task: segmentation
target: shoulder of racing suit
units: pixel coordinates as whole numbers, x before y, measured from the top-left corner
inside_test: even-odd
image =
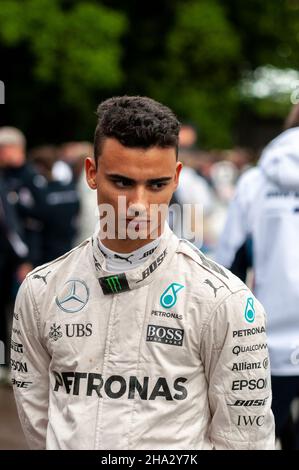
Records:
[[[56,286],[60,284],[65,275],[73,273],[77,266],[81,266],[81,273],[86,267],[88,270],[88,264],[87,254],[91,241],[90,237],[68,252],[52,261],[36,267],[26,277],[25,282],[29,287],[29,291],[35,302],[37,310],[40,311],[38,307],[38,299],[43,300],[46,293],[53,290],[56,290]]]
[[[61,256],[53,260],[42,265],[40,265],[35,268],[30,272],[28,273],[27,278],[31,278],[35,275],[39,273],[41,271],[49,267],[49,268],[58,269],[62,265],[64,261],[68,262],[69,261],[77,255],[80,250],[80,249],[84,247],[90,243],[90,238],[88,238],[78,245],[69,251],[65,253]]]
[[[230,321],[237,326],[239,320],[234,317],[234,310],[241,308],[245,313],[253,301],[261,322],[265,321],[266,315],[263,307],[250,290],[239,278],[226,268],[205,256],[201,251],[189,242],[181,239],[176,253],[185,257],[185,262],[191,266],[191,273],[190,275],[192,280],[190,288],[193,298],[197,304],[205,307],[200,309],[203,314],[202,323],[207,325],[212,321],[212,317],[220,312],[220,317],[223,316],[223,322]],[[240,328],[242,324],[242,320],[240,320]]]
[[[182,255],[186,258],[186,262],[190,264],[196,280],[202,281],[207,287],[220,289],[219,282],[223,287],[223,291],[221,292],[221,296],[216,295],[217,299],[225,297],[233,293],[243,289],[247,289],[247,286],[236,276],[230,271],[223,266],[206,256],[193,244],[186,240],[180,240],[179,247],[178,245],[177,253]]]

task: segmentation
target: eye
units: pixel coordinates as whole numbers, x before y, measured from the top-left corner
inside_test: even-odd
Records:
[[[130,187],[133,184],[130,181],[126,180],[114,180],[114,184],[119,188],[123,189],[124,188]]]
[[[151,188],[154,190],[159,190],[164,188],[162,187],[164,187],[168,184],[165,182],[156,182],[158,183],[153,183],[151,184]]]

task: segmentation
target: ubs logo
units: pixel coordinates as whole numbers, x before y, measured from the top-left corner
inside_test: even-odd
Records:
[[[92,334],[92,323],[87,323],[86,325],[82,324],[66,324],[66,336],[69,337],[78,337],[91,336]]]

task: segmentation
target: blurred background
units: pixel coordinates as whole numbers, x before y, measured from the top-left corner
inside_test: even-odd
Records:
[[[85,155],[92,155],[92,143],[96,120],[95,111],[99,102],[113,95],[147,95],[169,106],[175,111],[183,125],[180,137],[180,157],[187,168],[174,202],[202,203],[204,207],[203,243],[200,248],[212,257],[224,224],[228,206],[240,175],[256,163],[264,146],[282,131],[283,122],[292,105],[299,102],[299,0],[163,0],[144,3],[136,0],[77,1],[69,0],[0,0],[0,79],[5,84],[5,104],[0,106],[0,219],[3,231],[0,241],[0,327],[1,341],[6,342],[9,334],[13,301],[20,282],[32,267],[56,258],[92,233],[96,220],[96,196],[87,188],[82,170]],[[0,449],[27,448],[19,427],[9,382],[7,350],[4,363],[0,369]]]
[[[199,129],[199,146],[209,149],[222,149],[237,145],[248,146],[258,149],[277,133],[290,104],[290,94],[299,87],[298,61],[299,27],[299,4],[297,0],[248,0],[245,5],[241,0],[162,0],[143,4],[136,0],[79,1],[65,0],[2,0],[0,12],[0,33],[1,79],[6,85],[6,105],[1,114],[1,124],[18,126],[26,135],[29,147],[50,142],[55,144],[70,140],[90,140],[93,134],[95,119],[94,113],[97,103],[108,96],[122,94],[137,94],[148,95],[167,104],[175,110],[182,120],[190,121]]]

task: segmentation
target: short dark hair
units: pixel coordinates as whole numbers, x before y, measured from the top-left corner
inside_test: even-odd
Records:
[[[166,148],[174,147],[178,155],[178,137],[180,128],[180,124],[176,116],[169,108],[154,100],[148,97],[138,96],[121,96],[107,99],[98,106],[97,111],[98,121],[95,132],[94,141],[94,155],[96,162],[101,153],[103,142],[106,138],[116,138],[123,146],[135,148],[149,148],[155,146]]]

